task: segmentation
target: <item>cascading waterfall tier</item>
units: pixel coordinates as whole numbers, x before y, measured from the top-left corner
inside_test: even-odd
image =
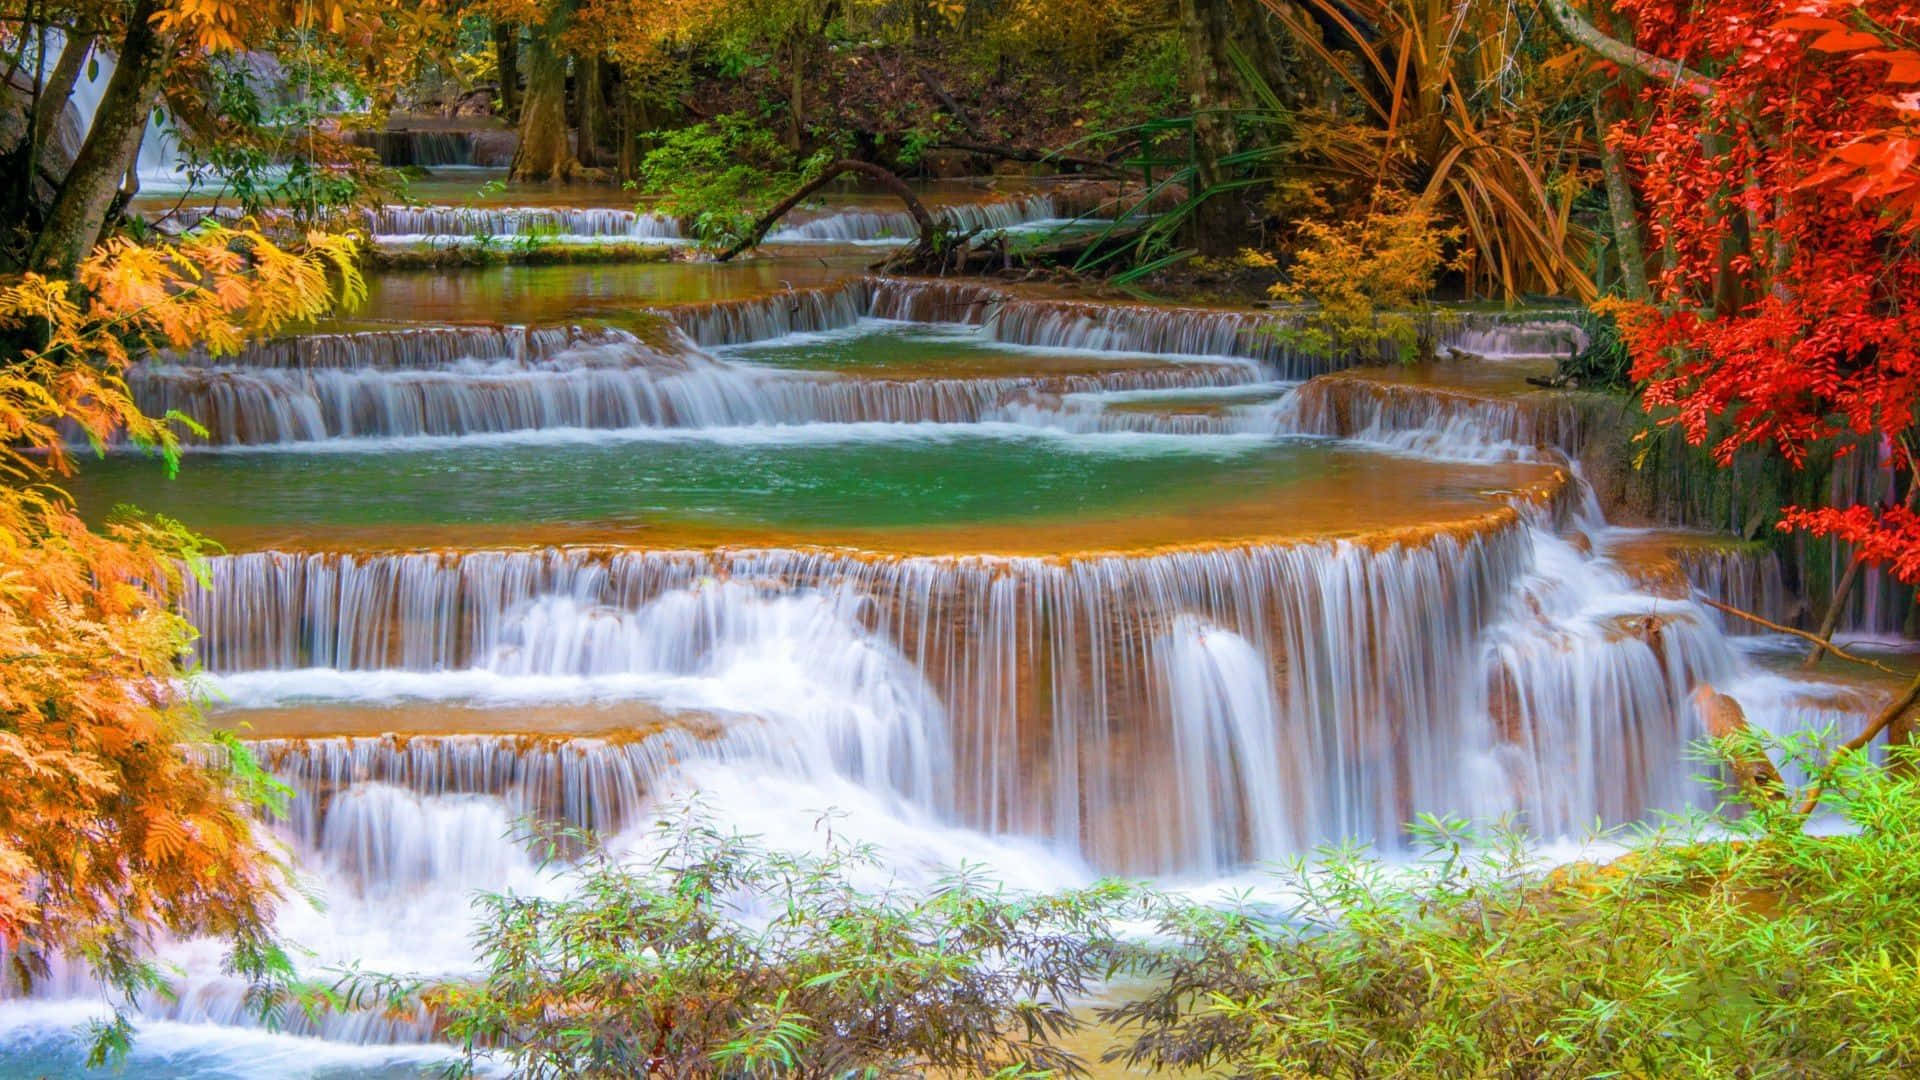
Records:
[[[265,709],[308,697],[511,699],[518,679],[551,694],[610,701],[633,696],[733,722],[671,735],[669,758],[768,762],[784,775],[846,777],[974,829],[1039,837],[1116,870],[1207,874],[1350,835],[1392,843],[1415,811],[1521,809],[1554,829],[1629,817],[1682,792],[1692,720],[1685,692],[1732,662],[1709,622],[1682,611],[1653,636],[1636,630],[1624,577],[1537,563],[1565,545],[1510,510],[1479,523],[1380,538],[1069,558],[878,558],[809,550],[666,552],[593,549],[307,556],[267,552],[213,559],[210,590],[190,594],[186,609],[203,632],[198,656],[237,705]],[[1649,779],[1597,785],[1577,795],[1546,779],[1563,768],[1606,774],[1625,753]],[[807,659],[780,681],[761,667],[796,652]],[[599,822],[630,812],[573,809],[567,818]],[[389,779],[412,774],[392,763],[368,773]]]
[[[1330,404],[1317,384],[1291,399],[1276,422],[1270,409],[1229,409],[1219,416],[1113,410],[1061,397],[1105,392],[1234,388],[1273,378],[1295,378],[1344,363],[1341,359],[1293,351],[1273,334],[1286,324],[1282,316],[1020,299],[977,285],[870,278],[825,288],[665,309],[668,332],[646,343],[624,330],[583,327],[449,326],[308,335],[263,343],[226,358],[200,350],[159,355],[128,373],[137,401],[152,415],[178,410],[209,429],[191,441],[223,445],[280,445],[344,438],[481,435],[548,429],[702,428],[795,423],[1003,421],[1076,430],[1187,433],[1294,431],[1405,442],[1407,433],[1428,431],[1435,401],[1450,400],[1459,421],[1500,437],[1566,443],[1575,437],[1566,413],[1369,389],[1376,401],[1357,403],[1354,384],[1338,384],[1348,405]],[[768,369],[705,356],[697,347],[734,345],[853,326],[866,318],[977,326],[983,342],[1119,354],[1178,353],[1190,359],[1063,375],[1025,374],[967,378],[858,378],[855,374]]]
[[[1802,620],[1804,605],[1785,585],[1779,553],[1756,545],[1737,545],[1721,542],[1676,545],[1673,555],[1690,587],[1719,602],[1783,625],[1793,625]],[[1723,629],[1731,635],[1751,635],[1766,632],[1759,625],[1736,617],[1723,617]]]
[[[671,215],[615,208],[426,206],[387,205],[365,212],[365,227],[382,242],[530,236],[669,241],[685,238],[679,219]],[[918,227],[907,212],[835,211],[776,230],[765,239],[769,244],[826,242],[857,243],[912,238]],[[947,227],[963,232],[1017,228],[1058,219],[1059,215],[1048,195],[1031,196],[933,207],[932,214]],[[471,156],[470,139],[456,133],[381,133],[396,154],[425,153],[435,156]]]
[[[898,211],[845,210],[825,213],[808,220],[794,222],[770,232],[762,242],[768,244],[823,242],[849,243],[908,240],[918,235],[918,224],[910,212]],[[1007,199],[936,206],[929,210],[937,222],[952,230],[966,232],[1009,229],[1060,219],[1061,215],[1050,195],[1041,194]]]
[[[678,219],[668,215],[611,208],[533,207],[475,207],[387,205],[365,212],[366,228],[378,238],[398,240],[427,237],[454,238],[543,235],[590,237],[608,239],[675,240],[683,237]]]
[[[231,358],[176,354],[137,365],[127,375],[136,400],[151,416],[180,411],[208,429],[188,441],[218,445],[281,445],[359,437],[463,436],[554,429],[708,428],[809,423],[967,423],[1021,418],[1020,404],[1068,394],[1239,386],[1264,377],[1254,363],[1229,359],[1156,365],[1116,365],[1112,370],[1057,374],[869,379],[828,372],[772,369],[722,360],[702,353],[672,328],[655,344],[615,329],[449,327],[300,337],[262,344]]]
[[[586,345],[637,342],[635,335],[619,330],[579,326],[536,327],[495,325],[465,325],[457,326],[423,326],[344,333],[316,333],[252,343],[234,354],[215,357],[205,348],[157,353],[148,363],[152,366],[170,368],[240,367],[254,369],[432,369],[448,367],[470,359],[501,359],[524,365],[549,360],[560,352]],[[669,341],[667,351],[677,351]]]
[[[871,277],[813,289],[795,289],[762,297],[672,307],[661,310],[702,347],[749,344],[791,334],[844,329],[867,317],[902,321],[955,323],[981,326],[986,339],[1014,346],[1136,354],[1239,357],[1264,363],[1278,379],[1300,380],[1353,365],[1357,357],[1313,351],[1291,341],[1286,332],[1300,325],[1298,313],[1098,303],[1032,297],[973,283],[920,279]],[[1513,334],[1527,340],[1541,332],[1534,323],[1472,314],[1434,317],[1442,343],[1471,338],[1489,349]]]
[[[1287,397],[1276,412],[1276,430],[1348,439],[1434,457],[1479,460],[1511,458],[1546,449],[1571,458],[1578,456],[1586,435],[1584,410],[1567,394],[1529,394],[1498,397],[1477,395],[1438,387],[1401,384],[1354,374],[1338,374],[1309,381]]]
[[[354,145],[373,149],[381,164],[392,167],[427,167],[474,164],[474,137],[472,132],[453,130],[387,130],[355,131],[349,136]]]

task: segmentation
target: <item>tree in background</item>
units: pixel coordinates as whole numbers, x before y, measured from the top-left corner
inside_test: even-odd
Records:
[[[157,935],[212,935],[233,943],[235,970],[264,979],[287,971],[268,929],[284,870],[261,843],[249,812],[275,788],[236,741],[221,738],[212,757],[188,747],[209,740],[192,694],[179,681],[194,634],[174,602],[203,545],[173,522],[118,515],[101,531],[90,530],[56,482],[74,468],[69,439],[78,434],[97,447],[124,440],[174,459],[178,441],[171,420],[142,416],[122,378],[131,356],[141,348],[202,346],[217,354],[234,351],[243,340],[325,312],[338,292],[351,300],[360,290],[350,241],[315,235],[304,252],[281,249],[258,234],[211,228],[177,244],[145,248],[117,239],[78,264],[75,281],[30,274],[0,289],[0,329],[9,339],[0,380],[0,790],[0,940],[13,978],[31,982],[64,957],[80,962],[125,1001],[163,985],[148,956]],[[126,1044],[126,1020],[117,1016],[95,1051]]]
[[[1647,404],[1726,463],[1744,447],[1762,447],[1798,467],[1818,452],[1872,454],[1894,477],[1892,504],[1790,508],[1781,525],[1853,544],[1860,561],[1886,565],[1904,583],[1920,582],[1920,519],[1912,506],[1916,398],[1920,398],[1920,215],[1920,6],[1909,0],[1803,0],[1799,2],[1620,0],[1638,46],[1603,37],[1563,3],[1552,8],[1571,36],[1651,80],[1644,125],[1615,128],[1612,142],[1633,164],[1662,266],[1647,302],[1621,308],[1622,323]]]
[[[250,210],[271,201],[310,206],[351,197],[370,161],[321,128],[320,114],[344,88],[380,99],[435,54],[428,46],[448,36],[437,0],[414,6],[324,0],[286,7],[235,0],[138,0],[130,6],[85,0],[55,5],[31,1],[0,5],[0,45],[9,68],[0,106],[23,101],[28,120],[16,127],[0,122],[0,158],[12,166],[0,197],[10,229],[0,240],[0,268],[15,266],[65,276],[118,224],[127,202],[138,190],[138,156],[157,109],[165,108],[170,127],[203,176],[215,179]],[[69,161],[60,150],[62,118],[83,71],[110,69],[96,109]],[[286,85],[265,86],[242,50],[277,55]],[[299,95],[297,108],[269,108],[263,100],[280,92]],[[276,167],[286,175],[268,181]]]

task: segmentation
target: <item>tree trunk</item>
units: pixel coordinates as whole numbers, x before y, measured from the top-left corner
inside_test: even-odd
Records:
[[[136,158],[164,73],[168,43],[151,21],[158,10],[158,0],[139,0],[128,18],[128,33],[118,53],[118,62],[95,115],[92,127],[63,184],[34,246],[28,265],[45,272],[67,277],[98,240],[119,187]]]
[[[1850,596],[1861,575],[1863,560],[1854,557],[1849,563],[1840,581],[1836,584],[1824,617],[1816,633],[1821,642],[1814,645],[1803,660],[1802,669],[1811,669],[1817,665],[1828,649],[1824,643],[1831,640],[1845,611]]]
[[[1621,267],[1622,282],[1628,299],[1645,300],[1650,294],[1644,250],[1634,196],[1622,156],[1608,141],[1609,126],[1602,101],[1596,99],[1593,108],[1594,130],[1599,143],[1603,175],[1615,241],[1615,252]]]
[[[518,144],[510,174],[512,179],[527,181],[571,180],[579,165],[569,144],[566,105],[566,56],[554,47],[566,20],[562,17],[531,34],[523,56],[526,70],[526,90],[522,105]]]
[[[1242,244],[1249,214],[1243,191],[1218,189],[1232,178],[1221,161],[1238,150],[1234,119],[1228,111],[1234,104],[1235,74],[1228,53],[1236,31],[1230,0],[1179,0],[1180,22],[1186,46],[1185,85],[1193,115],[1194,196],[1201,199],[1187,223],[1188,245],[1205,255],[1231,255]]]
[[[575,57],[576,84],[575,91],[578,102],[578,116],[576,157],[583,166],[597,166],[604,163],[601,147],[605,126],[605,62],[598,56]]]
[[[618,129],[616,135],[615,163],[618,179],[624,183],[635,178],[637,161],[635,155],[636,138],[635,119],[635,103],[633,89],[624,72],[616,66],[614,91],[618,120]]]
[[[510,122],[518,122],[522,100],[519,82],[518,42],[520,29],[518,25],[496,21],[493,25],[493,41],[496,57],[502,115]]]
[[[95,35],[77,33],[69,37],[51,74],[42,88],[35,110],[31,137],[34,147],[42,146],[54,131],[95,42]]]
[[[790,75],[789,108],[790,131],[789,136],[790,148],[798,153],[805,147],[805,53],[800,36],[796,34],[789,46]]]

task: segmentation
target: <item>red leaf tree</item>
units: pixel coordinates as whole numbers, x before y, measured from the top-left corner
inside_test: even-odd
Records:
[[[1766,446],[1797,467],[1818,447],[1838,442],[1838,453],[1869,452],[1896,475],[1895,491],[1914,490],[1916,400],[1920,394],[1920,63],[1920,0],[1617,0],[1616,12],[1631,23],[1638,49],[1620,44],[1611,58],[1650,76],[1639,130],[1616,129],[1613,142],[1637,168],[1659,264],[1650,302],[1623,307],[1621,321],[1648,407],[1727,463],[1744,446]],[[1847,541],[1866,562],[1886,565],[1903,583],[1920,583],[1920,517],[1906,505],[1789,507],[1780,526]],[[1560,3],[1555,17],[1566,27],[1579,19]]]

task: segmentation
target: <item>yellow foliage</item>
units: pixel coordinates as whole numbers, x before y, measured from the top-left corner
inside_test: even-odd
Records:
[[[1123,40],[1142,26],[1165,16],[1167,5],[1156,0],[1011,0],[1004,16],[1004,31],[1010,39],[1022,41],[1031,48],[1076,57],[1083,57],[1109,47],[1117,40]]]
[[[29,275],[0,285],[0,331],[12,342],[0,378],[0,703],[0,925],[0,941],[29,976],[47,955],[64,950],[83,956],[114,986],[132,986],[142,946],[153,933],[210,934],[258,942],[283,872],[257,839],[247,805],[261,779],[243,756],[218,765],[187,745],[204,738],[198,708],[181,684],[181,663],[194,635],[173,604],[200,543],[174,523],[118,516],[101,531],[90,530],[51,478],[72,468],[70,443],[77,435],[98,446],[125,438],[173,457],[177,440],[168,422],[142,416],[130,397],[123,373],[135,350],[150,345],[236,348],[244,339],[323,312],[336,294],[356,299],[362,292],[350,240],[314,235],[300,252],[279,248],[254,231],[213,229],[171,245],[150,248],[114,240],[83,262],[76,284]]]
[[[1414,311],[1433,288],[1440,273],[1458,266],[1447,258],[1448,248],[1458,246],[1464,234],[1461,229],[1436,227],[1431,207],[1426,202],[1385,191],[1376,194],[1376,207],[1358,219],[1332,223],[1309,221],[1297,223],[1304,245],[1295,253],[1288,280],[1271,288],[1271,296],[1282,301],[1315,305],[1302,333],[1316,345],[1344,350],[1373,347],[1403,356],[1416,344],[1421,324]]]

